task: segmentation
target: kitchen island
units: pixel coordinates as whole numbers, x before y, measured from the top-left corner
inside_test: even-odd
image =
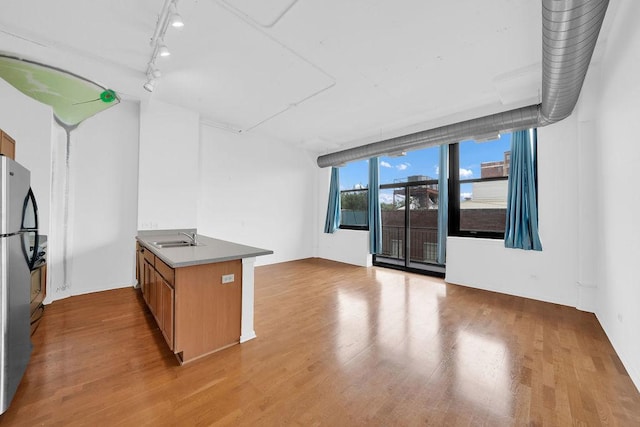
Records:
[[[238,343],[245,342],[256,337],[253,324],[254,290],[254,269],[255,257],[274,253],[269,250],[252,247],[196,234],[194,230],[153,230],[137,232],[137,277],[144,299],[155,319],[169,347],[176,355],[181,364],[188,362]]]

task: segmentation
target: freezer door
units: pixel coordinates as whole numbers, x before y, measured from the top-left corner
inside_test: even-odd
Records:
[[[20,231],[22,227],[23,216],[25,201],[30,188],[30,172],[25,168],[16,162],[4,156],[0,156],[0,235],[9,235]]]
[[[0,413],[4,412],[8,407],[16,391],[28,364],[32,348],[30,340],[30,304],[30,271],[24,256],[22,244],[22,236],[19,234],[0,238],[0,319],[2,326],[0,330]]]

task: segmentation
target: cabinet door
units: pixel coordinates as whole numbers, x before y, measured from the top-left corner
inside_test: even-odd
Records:
[[[15,141],[7,134],[0,130],[0,154],[5,155],[5,156],[15,160]]]
[[[151,286],[152,276],[152,267],[149,262],[143,259],[143,271],[142,286],[142,290],[145,302],[150,306],[151,302],[150,301]]]
[[[159,284],[159,276],[154,268],[151,270],[152,278],[150,285],[151,292],[150,293],[150,306],[151,310],[154,315],[159,326],[163,325],[162,324],[161,302],[161,296]]]
[[[161,329],[166,340],[171,350],[175,349],[174,348],[174,290],[167,281],[160,277],[158,281],[161,290],[162,320]]]
[[[150,309],[153,315],[157,318],[157,297],[156,278],[156,274],[155,270],[152,265],[145,261],[145,268],[147,269],[145,277],[147,290],[148,290],[148,298],[147,302]]]
[[[144,254],[145,248],[141,246],[137,241],[136,243],[136,279],[138,284],[141,289],[143,289],[144,274],[143,270],[144,266]]]

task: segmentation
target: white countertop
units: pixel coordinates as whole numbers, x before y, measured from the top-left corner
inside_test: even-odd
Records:
[[[147,231],[139,231],[136,239],[144,246],[171,267],[175,268],[234,260],[272,254],[274,251],[238,244],[197,234],[198,246],[191,246],[168,248],[157,248],[152,242],[172,240],[187,240],[188,238],[179,232],[188,232],[194,230],[149,230]]]

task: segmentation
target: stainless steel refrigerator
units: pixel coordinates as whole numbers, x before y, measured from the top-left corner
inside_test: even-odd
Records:
[[[37,222],[37,210],[34,197],[30,187],[30,172],[18,163],[4,156],[0,156],[0,335],[0,413],[4,413],[11,402],[22,378],[30,358],[32,347],[30,339],[30,270],[33,265],[38,245]]]

